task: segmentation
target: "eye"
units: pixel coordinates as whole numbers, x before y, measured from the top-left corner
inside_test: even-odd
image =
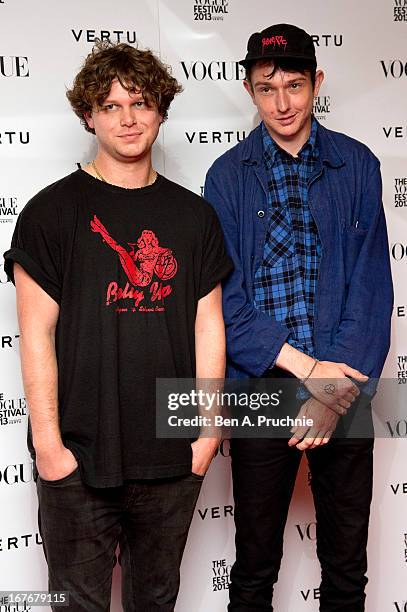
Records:
[[[299,83],[292,83],[291,86],[292,89],[297,90],[301,87],[301,84]]]
[[[145,102],[144,100],[140,100],[135,102],[134,102],[133,106],[138,107],[136,108],[141,108],[145,106]]]
[[[113,110],[116,106],[115,104],[104,104],[102,108],[103,108],[103,110],[109,111]]]

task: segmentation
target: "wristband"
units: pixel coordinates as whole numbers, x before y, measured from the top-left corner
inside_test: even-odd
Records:
[[[316,366],[319,362],[319,360],[315,358],[314,359],[314,363],[310,371],[306,377],[302,379],[300,379],[302,384],[306,384],[304,383],[309,379],[313,372]]]

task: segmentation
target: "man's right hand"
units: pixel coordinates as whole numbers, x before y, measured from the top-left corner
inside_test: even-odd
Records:
[[[58,450],[51,453],[49,451],[41,452],[36,451],[36,464],[39,475],[41,478],[48,481],[59,480],[74,472],[78,465],[78,464],[72,452],[68,448],[61,446]]]
[[[322,361],[317,363],[311,375],[304,384],[313,397],[337,412],[341,409],[347,410],[358,396],[360,393],[359,389],[349,377],[353,378],[356,382],[365,383],[368,381],[368,377],[344,363],[336,363],[328,361]]]

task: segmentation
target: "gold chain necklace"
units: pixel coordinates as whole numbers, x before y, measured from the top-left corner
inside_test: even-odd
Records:
[[[94,160],[90,163],[95,172],[97,176],[101,181],[105,183],[109,183],[103,176],[97,167]],[[145,186],[141,187],[136,187],[132,188],[128,187],[125,187],[125,189],[141,189],[144,187],[151,186],[156,180],[158,175],[156,171],[154,169],[153,171],[153,177]]]

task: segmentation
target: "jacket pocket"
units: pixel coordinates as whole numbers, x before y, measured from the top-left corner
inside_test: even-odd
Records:
[[[348,285],[351,279],[355,265],[368,232],[367,229],[352,227],[345,228],[345,243],[344,260],[346,285]]]

